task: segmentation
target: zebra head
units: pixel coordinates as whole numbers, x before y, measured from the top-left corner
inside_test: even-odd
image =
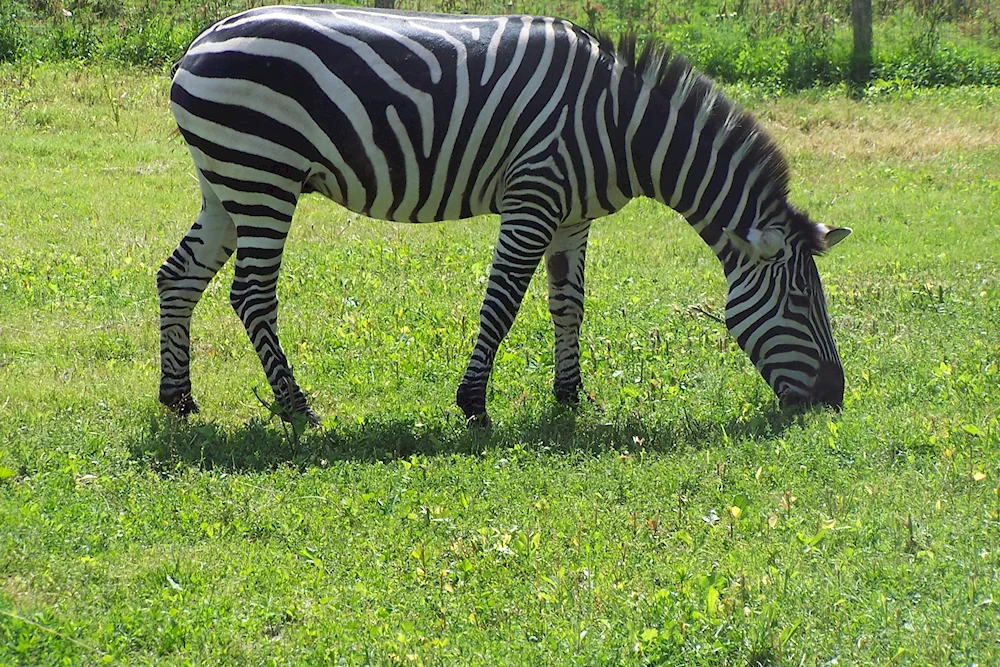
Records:
[[[833,337],[821,281],[814,258],[851,234],[850,228],[829,227],[810,221],[806,215],[785,204],[761,226],[744,230],[725,229],[730,252],[725,264],[729,289],[726,310],[726,324],[731,333],[784,405],[819,403],[839,408],[843,402],[844,372]]]

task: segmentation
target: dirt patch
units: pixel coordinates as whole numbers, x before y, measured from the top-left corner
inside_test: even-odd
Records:
[[[813,102],[792,98],[777,101],[760,110],[762,121],[783,149],[791,153],[807,153],[849,158],[889,158],[918,161],[934,159],[943,153],[962,151],[976,151],[1000,147],[1000,111],[992,107],[975,104],[964,105],[958,100],[946,104],[937,98],[913,102],[887,101],[874,104],[844,99]]]
[[[1000,132],[983,128],[951,127],[820,127],[810,132],[774,125],[772,131],[781,146],[789,152],[805,152],[838,157],[891,158],[921,161],[933,159],[943,153],[957,151],[973,151],[1000,147]]]
[[[0,581],[0,595],[9,597],[13,602],[15,608],[26,609],[32,610],[48,606],[48,601],[43,599],[40,595],[32,591],[27,581],[19,576],[9,576]]]

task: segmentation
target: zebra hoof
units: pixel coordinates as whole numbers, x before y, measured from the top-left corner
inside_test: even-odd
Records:
[[[301,423],[307,426],[318,426],[321,422],[319,417],[311,408],[307,407],[291,413],[286,411],[281,413],[281,419],[285,422],[294,425]]]
[[[583,391],[582,383],[569,386],[554,386],[553,391],[556,401],[561,404],[576,406],[580,404],[580,395]]]
[[[165,395],[161,393],[159,397],[160,402],[176,415],[182,418],[185,418],[192,414],[197,414],[200,410],[190,393],[184,393],[171,396]]]
[[[478,387],[470,383],[463,382],[459,387],[456,393],[456,403],[463,412],[467,421],[467,425],[473,425],[488,428],[493,424],[486,411],[485,386]]]
[[[492,420],[486,411],[479,414],[470,416],[467,417],[467,427],[485,430],[491,429],[493,425]]]

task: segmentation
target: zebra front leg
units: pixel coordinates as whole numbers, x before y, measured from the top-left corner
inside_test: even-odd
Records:
[[[277,315],[278,304],[276,290],[281,264],[283,247],[291,222],[291,211],[280,219],[263,215],[234,215],[237,231],[237,253],[234,279],[230,294],[231,305],[239,316],[259,357],[277,403],[282,409],[282,418],[290,422],[299,414],[312,424],[319,424],[319,419],[309,406],[305,396],[295,381],[291,368],[279,342]],[[266,207],[256,207],[263,213]],[[273,214],[279,213],[271,209],[266,209]]]
[[[584,387],[581,378],[579,336],[584,313],[585,275],[585,259],[590,221],[561,227],[556,231],[551,244],[546,252],[546,267],[548,279],[548,301],[555,334],[555,368],[553,390],[557,401],[561,403],[577,404]]]
[[[456,394],[456,402],[470,422],[489,427],[491,422],[486,410],[486,390],[497,350],[513,323],[531,278],[547,247],[551,241],[555,224],[535,219],[515,218],[506,214],[502,218],[499,236],[495,250],[485,297],[480,312],[480,327],[472,355]]]
[[[198,407],[191,395],[190,364],[190,328],[192,311],[200,299],[207,285],[232,254],[236,244],[236,229],[231,218],[199,172],[203,196],[202,210],[196,222],[158,271],[156,281],[160,306],[160,347],[161,375],[158,400],[180,416],[198,412]]]

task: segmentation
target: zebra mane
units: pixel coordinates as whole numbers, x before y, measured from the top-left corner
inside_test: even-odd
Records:
[[[641,50],[637,52],[637,36],[633,33],[627,32],[620,35],[617,46],[609,35],[601,33],[595,35],[601,49],[617,58],[632,73],[669,99],[681,84],[690,86],[689,99],[693,99],[695,110],[710,103],[709,115],[704,131],[710,135],[720,132],[728,132],[733,145],[748,144],[743,160],[760,166],[763,178],[769,182],[775,195],[787,201],[790,176],[789,165],[778,145],[762,125],[707,76],[695,71],[688,58],[674,52],[668,44],[654,38],[646,40]],[[805,213],[797,211],[791,217],[794,230],[802,234],[806,246],[816,254],[825,250],[824,233],[821,227],[809,220]]]
[[[776,143],[763,126],[750,114],[744,110],[707,76],[695,70],[688,58],[674,52],[669,45],[655,38],[647,39],[637,57],[637,36],[627,31],[620,36],[616,47],[607,36],[598,36],[601,47],[608,49],[639,78],[653,85],[655,89],[669,98],[686,79],[691,79],[689,97],[695,100],[697,109],[707,102],[712,104],[705,131],[711,134],[721,131],[729,132],[735,142],[747,141],[751,143],[745,159],[761,165],[776,194],[783,198],[787,198],[789,181],[789,166],[785,157]]]

